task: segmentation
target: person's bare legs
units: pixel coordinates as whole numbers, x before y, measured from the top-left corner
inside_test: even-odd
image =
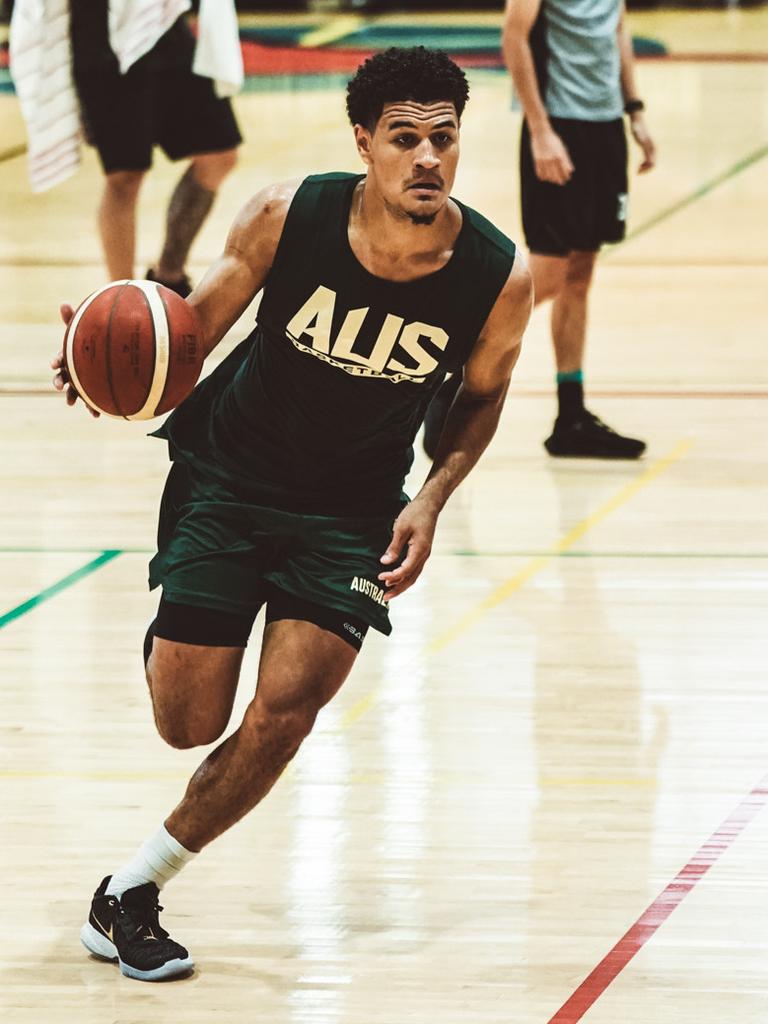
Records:
[[[588,296],[593,276],[597,252],[570,252],[567,258],[564,277],[553,302],[551,318],[552,336],[558,373],[573,374],[582,369],[586,339]]]
[[[568,259],[567,255],[559,256],[530,253],[528,261],[534,287],[534,300],[535,306],[554,298],[558,295],[564,283],[567,270]]]
[[[446,380],[433,397],[427,409],[424,420],[423,446],[425,452],[430,459],[434,457],[444,424],[461,382],[461,373],[455,373]],[[553,256],[530,253],[529,258],[529,267],[534,281],[534,301],[535,305],[553,298],[559,293],[565,279],[567,267],[567,256]]]
[[[314,725],[318,711],[339,691],[355,660],[357,651],[341,638],[305,621],[281,620],[269,624],[265,629],[256,692],[238,729],[206,757],[189,782],[184,797],[165,822],[166,829],[185,849],[196,853],[254,808],[267,794]],[[148,667],[156,719],[161,735],[174,746],[190,746],[198,742],[209,742],[231,709],[228,686],[223,687],[227,699],[210,702],[201,710],[184,693],[190,673],[195,671],[194,660],[178,649],[189,645],[173,644],[173,650],[163,650],[168,641],[155,640],[155,651],[163,653],[156,661],[154,652]],[[204,689],[195,685],[194,697]],[[234,666],[233,649],[229,652]]]
[[[176,642],[153,636],[150,656],[146,664],[146,675],[158,734],[170,745],[182,749],[213,743],[222,735],[229,721],[237,689],[245,649],[240,647],[212,647]]]
[[[550,455],[629,459],[638,458],[646,448],[644,442],[618,434],[584,408],[582,371],[586,342],[588,299],[598,253],[594,251],[572,251],[566,256],[531,255],[530,264],[534,285],[536,305],[552,298],[551,328],[557,371],[558,415],[552,435],[544,443]]]
[[[166,217],[166,234],[160,257],[153,270],[155,277],[162,282],[174,283],[184,280],[187,259],[192,245],[211,209],[217,192],[222,182],[235,166],[237,159],[236,148],[220,152],[201,154],[192,157],[188,166],[176,186],[171,196]]]
[[[98,224],[109,280],[131,279],[134,274],[136,235],[136,211],[139,193],[146,171],[117,171],[107,173],[98,212]]]

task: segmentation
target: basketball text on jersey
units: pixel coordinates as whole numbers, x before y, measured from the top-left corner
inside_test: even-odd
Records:
[[[385,592],[383,589],[372,582],[361,577],[355,576],[352,580],[350,587],[351,590],[359,592],[369,597],[376,602],[386,607]]]
[[[444,352],[450,336],[441,328],[418,321],[406,324],[403,318],[390,313],[386,315],[370,352],[355,351],[355,345],[367,316],[370,312],[370,306],[348,310],[335,339],[331,336],[337,293],[321,284],[287,324],[286,333],[296,348],[313,355],[353,375],[380,378],[396,383],[404,382],[423,383],[429,374],[438,368],[439,361],[423,347],[422,341],[426,340],[439,350]],[[402,362],[403,357],[408,359],[408,364]]]

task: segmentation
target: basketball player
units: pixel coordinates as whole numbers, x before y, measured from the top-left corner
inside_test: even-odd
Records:
[[[584,407],[583,374],[588,298],[600,245],[624,239],[628,196],[627,151],[622,115],[627,113],[633,137],[642,150],[641,174],[653,169],[656,150],[645,123],[643,101],[638,98],[631,37],[625,23],[625,0],[507,0],[502,39],[504,55],[524,111],[520,163],[522,214],[537,304],[553,299],[551,325],[557,369],[558,413],[552,433],[544,443],[549,455],[633,459],[642,456],[646,443],[617,433]],[[429,411],[425,427],[424,447],[431,456],[458,381],[448,380]]]
[[[147,278],[161,282],[185,297],[191,289],[185,266],[193,242],[210,211],[218,188],[234,166],[241,137],[229,99],[217,98],[212,81],[191,72],[196,42],[183,14],[149,51],[122,75],[109,39],[107,0],[70,0],[70,23],[73,75],[88,140],[96,147],[106,177],[98,213],[98,226],[110,280],[133,278],[136,237],[136,216],[140,188],[151,165],[153,145],[160,145],[171,160],[189,160],[168,202],[164,243],[157,263],[147,271]]]
[[[365,62],[348,85],[347,108],[366,175],[326,174],[268,187],[253,198],[235,221],[222,255],[189,298],[202,320],[206,351],[211,351],[263,287],[257,326],[156,432],[168,442],[173,463],[161,505],[158,552],[150,564],[150,587],[163,586],[159,610],[145,642],[146,670],[158,732],[178,749],[211,743],[221,737],[230,717],[243,654],[257,612],[267,606],[256,694],[238,728],[201,763],[178,806],[136,854],[99,885],[81,938],[89,950],[108,959],[118,957],[123,974],[146,980],[172,976],[193,966],[189,954],[158,925],[158,890],[202,849],[246,814],[267,794],[353,666],[369,626],[389,635],[388,603],[416,582],[429,556],[438,516],[453,491],[476,463],[496,428],[533,299],[530,277],[513,244],[480,215],[450,197],[459,155],[459,126],[469,89],[463,73],[445,54],[420,48],[390,50]],[[464,376],[427,479],[410,503],[401,491],[424,410],[448,370]],[[76,397],[60,371],[55,385]]]

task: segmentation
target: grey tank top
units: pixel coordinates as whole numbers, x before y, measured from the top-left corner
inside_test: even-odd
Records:
[[[589,121],[611,121],[623,115],[618,34],[621,0],[542,0],[540,11],[530,35],[539,88],[549,116]]]

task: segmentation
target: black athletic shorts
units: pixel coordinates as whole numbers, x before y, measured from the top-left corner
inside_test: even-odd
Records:
[[[565,186],[541,181],[535,172],[527,123],[523,122],[520,153],[521,199],[524,232],[529,250],[537,254],[563,256],[572,251],[597,251],[603,243],[616,243],[624,238],[628,195],[627,146],[623,121],[593,122],[551,118],[552,127],[564,142],[575,168],[574,174]]]
[[[175,619],[174,634],[156,631],[166,639],[212,646],[244,646],[257,613],[266,604],[267,622],[276,618],[307,620],[335,633],[358,648],[370,626],[388,636],[392,629],[382,583],[377,578],[382,569],[380,558],[391,540],[393,523],[399,509],[371,517],[342,517],[299,514],[247,503],[222,484],[178,461],[171,467],[161,503],[158,527],[158,551],[149,566],[149,589],[162,586],[165,603],[202,608],[199,633],[192,627],[191,637],[202,634],[203,628],[234,629],[238,643],[219,643],[214,639],[196,640],[182,634],[185,617]],[[159,616],[158,626],[166,626],[166,616]]]
[[[159,145],[172,161],[199,154],[224,151],[236,147],[242,140],[230,101],[216,97],[213,81],[192,73],[194,41],[182,17],[161,39],[155,48],[133,65],[126,74],[121,74],[115,56],[109,48],[100,60],[94,59],[87,48],[94,45],[90,37],[80,38],[73,32],[73,73],[87,139],[98,151],[105,173],[126,170],[147,170],[151,166],[153,145]]]

